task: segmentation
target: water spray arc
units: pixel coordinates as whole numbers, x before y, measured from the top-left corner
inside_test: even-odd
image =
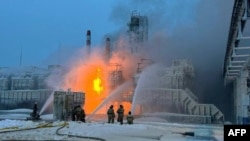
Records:
[[[113,105],[115,101],[120,101],[122,103],[121,99],[122,95],[126,92],[126,90],[132,86],[132,82],[130,81],[128,81],[124,83],[119,86],[112,91],[109,96],[104,99],[103,102],[98,105],[98,107],[86,118],[89,120],[102,108],[104,108],[104,106],[110,106],[106,104],[108,104]]]
[[[53,93],[54,95],[54,90],[50,95],[49,97],[45,103],[42,107],[40,111],[39,115],[43,115],[45,111],[49,109],[49,108],[53,108],[50,106],[52,106],[54,98]]]

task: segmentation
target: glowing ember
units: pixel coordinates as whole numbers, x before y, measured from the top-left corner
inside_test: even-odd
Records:
[[[93,84],[94,89],[100,96],[100,94],[103,90],[103,86],[102,88],[101,83],[102,82],[100,78],[100,70],[98,67],[97,72],[97,77],[98,78],[94,79]]]

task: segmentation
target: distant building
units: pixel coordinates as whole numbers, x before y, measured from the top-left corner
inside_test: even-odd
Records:
[[[1,76],[0,79],[0,90],[6,90],[11,89],[9,87],[10,81],[10,77],[5,75],[6,76]]]
[[[50,87],[46,85],[46,81],[50,74],[56,71],[58,71],[63,72],[64,70],[62,66],[58,65],[49,65],[47,69],[41,68],[35,66],[20,68],[22,69],[4,68],[0,68],[0,91],[3,90],[31,90],[46,89],[50,88]]]
[[[51,65],[46,68],[46,69],[34,66],[27,67],[23,67],[18,69],[12,68],[1,68],[0,66],[0,101],[1,109],[23,108],[28,108],[32,107],[33,103],[36,102],[40,105],[44,104],[45,102],[53,92],[54,90],[50,87],[48,86],[46,82],[49,77],[51,73],[55,73],[55,72],[60,75],[59,71],[64,73],[64,69],[62,66],[58,65]]]

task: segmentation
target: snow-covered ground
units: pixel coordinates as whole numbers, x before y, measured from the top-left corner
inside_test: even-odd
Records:
[[[10,132],[5,133],[5,131],[10,130],[26,129],[35,127],[40,126],[46,123],[46,121],[30,121],[9,119],[1,120],[0,123],[0,136],[2,140],[72,140],[93,141],[96,139],[86,138],[79,138],[82,137],[96,137],[108,141],[161,141],[223,141],[223,126],[215,125],[201,125],[187,124],[169,123],[163,120],[164,119],[149,117],[151,118],[137,118],[134,122],[135,124],[131,125],[125,124],[121,125],[118,123],[110,124],[106,123],[106,119],[103,119],[103,121],[93,122],[87,121],[87,123],[78,122],[74,121],[67,121],[67,125],[63,128],[59,130],[59,133],[68,135],[57,135],[56,133],[57,129],[63,126],[65,122],[63,121],[54,121],[52,125],[41,128],[34,129],[30,130],[25,130]],[[185,132],[194,132],[194,136],[184,136],[178,133],[183,133]],[[41,118],[45,119],[50,117],[50,115],[45,115]],[[81,137],[73,137],[70,135],[76,135]]]

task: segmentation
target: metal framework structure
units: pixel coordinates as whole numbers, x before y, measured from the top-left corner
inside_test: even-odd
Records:
[[[109,63],[108,65],[109,69],[108,74],[108,80],[109,78],[110,86],[108,86],[112,89],[116,88],[116,87],[122,83],[123,79],[122,71],[122,67],[121,64],[115,63]]]
[[[129,30],[128,28],[129,39],[130,43],[134,45],[131,48],[131,52],[134,53],[138,52],[139,46],[144,42],[148,40],[148,20],[147,16],[141,16],[137,11],[133,11],[131,15],[130,23],[128,23]]]
[[[224,68],[223,72],[225,85],[234,82],[234,110],[236,122],[239,124],[249,124],[249,102],[250,104],[249,97],[247,81],[249,80],[250,58],[250,45],[244,46],[241,45],[242,41],[247,42],[245,43],[250,43],[250,36],[243,35],[245,28],[246,24],[250,18],[250,9],[249,11],[250,4],[250,0],[235,0],[231,20],[230,29],[229,33],[227,47],[224,62]]]
[[[224,115],[215,105],[211,104],[203,104],[199,103],[198,99],[188,88],[192,87],[192,82],[195,75],[194,70],[192,63],[188,60],[173,60],[171,67],[167,67],[159,69],[154,75],[154,76],[146,79],[151,80],[150,84],[141,84],[137,88],[138,81],[144,69],[143,61],[148,61],[150,65],[153,61],[149,59],[142,59],[138,66],[137,73],[134,79],[137,94],[132,95],[129,91],[122,96],[123,101],[127,101],[131,102],[134,100],[136,104],[135,106],[137,110],[132,112],[143,114],[141,113],[160,112],[167,112],[180,114],[184,114],[190,117],[202,118],[204,122],[202,123],[214,123],[218,122],[219,123],[224,122]]]
[[[244,36],[243,33],[246,23],[249,19],[250,18],[249,7],[250,0],[235,0],[234,7],[231,19],[230,31],[229,32],[227,47],[224,62],[224,70],[223,72],[225,77],[225,81],[226,83],[231,82],[237,77],[238,77],[240,72],[242,69],[246,69],[246,67],[249,63],[250,59],[248,59],[250,54],[246,52],[250,50],[250,45],[248,46],[239,46],[241,40],[250,40],[250,36]]]

